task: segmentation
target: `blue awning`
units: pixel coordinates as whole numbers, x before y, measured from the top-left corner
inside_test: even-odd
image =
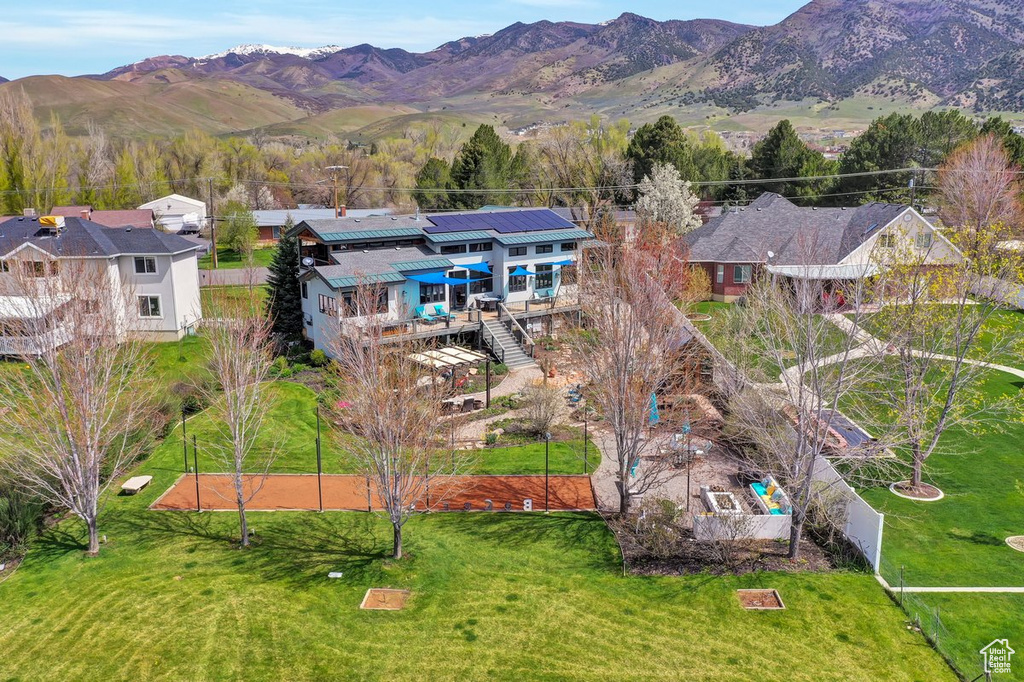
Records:
[[[469,280],[463,279],[448,278],[444,273],[428,273],[417,275],[406,275],[407,279],[413,280],[418,282],[430,284],[447,284],[454,285],[465,284]]]
[[[526,269],[522,266],[517,266],[515,270],[510,273],[510,276],[531,276],[535,274]]]
[[[479,272],[484,274],[491,275],[492,273],[489,264],[486,262],[479,262],[481,263],[466,264],[462,264],[455,267],[461,267],[475,272]]]

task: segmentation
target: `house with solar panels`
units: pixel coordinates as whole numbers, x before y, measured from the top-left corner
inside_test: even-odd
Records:
[[[328,350],[324,336],[333,329],[331,318],[359,314],[351,308],[355,291],[362,282],[386,286],[386,302],[382,300],[379,312],[395,323],[396,335],[413,334],[419,337],[461,334],[505,313],[505,324],[492,324],[493,330],[479,329],[495,346],[500,344],[511,322],[537,328],[537,319],[577,305],[574,286],[576,261],[584,244],[594,235],[546,208],[528,209],[502,209],[405,216],[376,216],[363,219],[305,220],[292,229],[299,239],[302,259],[302,297],[307,336],[316,347]],[[510,344],[522,347],[521,339]]]

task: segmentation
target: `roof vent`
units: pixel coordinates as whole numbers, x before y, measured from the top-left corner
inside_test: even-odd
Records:
[[[398,220],[398,217],[396,216],[392,216],[391,220],[396,221]]]
[[[126,234],[127,233],[129,233],[133,230],[132,226],[127,226],[125,229]]]
[[[756,210],[759,212],[763,211],[762,210],[762,208],[758,207]]]
[[[813,207],[812,208],[813,211],[817,211],[819,207],[815,206]]]
[[[841,207],[842,212],[847,210],[847,207],[843,206],[845,207]]]
[[[370,251],[367,249],[363,249],[362,253],[367,253]]]
[[[359,223],[357,222],[361,222],[359,218],[355,218],[354,221],[354,222]]]

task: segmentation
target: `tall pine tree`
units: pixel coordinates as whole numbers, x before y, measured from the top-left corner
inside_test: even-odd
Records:
[[[269,266],[267,312],[272,321],[274,334],[283,342],[301,340],[303,328],[303,316],[301,304],[301,289],[299,279],[299,245],[297,237],[290,234],[294,222],[289,216]]]

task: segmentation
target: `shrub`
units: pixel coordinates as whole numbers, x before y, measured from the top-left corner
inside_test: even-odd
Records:
[[[309,355],[310,364],[315,367],[323,367],[327,365],[328,359],[324,351],[320,349],[314,349]]]
[[[487,433],[485,437],[485,441],[486,445],[490,446],[494,446],[497,442],[498,438],[498,434],[492,431]]]
[[[494,375],[498,376],[502,376],[508,374],[509,370],[507,366],[503,363],[499,363],[492,366],[491,370]]]
[[[21,550],[29,539],[32,533],[40,527],[45,507],[42,502],[19,489],[9,482],[0,481],[0,556]]]

